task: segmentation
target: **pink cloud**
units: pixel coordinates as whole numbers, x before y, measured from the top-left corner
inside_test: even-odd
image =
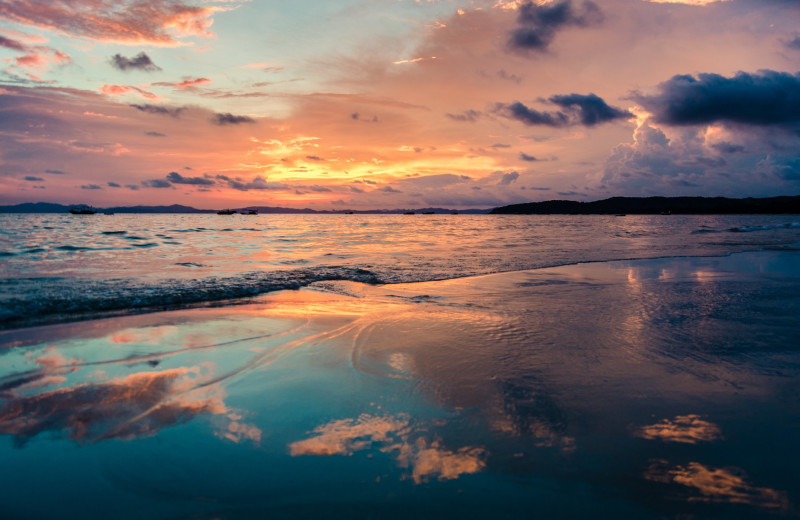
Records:
[[[70,35],[125,44],[144,44],[168,46],[179,45],[175,38],[190,36],[213,37],[210,27],[213,23],[212,14],[225,9],[212,6],[201,7],[188,5],[178,0],[79,0],[71,2],[51,2],[47,0],[20,0],[0,3],[0,18],[25,25],[59,31]]]
[[[164,100],[155,94],[138,87],[122,85],[110,85],[106,84],[98,89],[103,93],[109,95],[118,96],[132,93],[137,94],[144,98],[152,100]]]

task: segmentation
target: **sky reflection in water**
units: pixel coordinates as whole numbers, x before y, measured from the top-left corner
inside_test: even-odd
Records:
[[[111,485],[121,505],[130,500],[156,519],[191,514],[199,518],[257,518],[271,512],[305,511],[355,517],[384,513],[399,501],[437,515],[434,503],[448,503],[449,514],[514,516],[537,507],[545,516],[582,517],[602,509],[607,516],[737,518],[794,515],[799,488],[792,476],[800,454],[790,433],[798,427],[798,272],[797,259],[790,253],[753,253],[731,257],[615,262],[420,284],[371,287],[349,282],[327,282],[309,290],[271,294],[250,306],[175,312],[37,329],[3,333],[0,430],[5,436],[7,511],[42,518],[53,512],[43,504],[30,505],[31,490],[47,471],[75,475],[89,490]],[[68,452],[74,465],[45,470],[37,464],[52,448]]]

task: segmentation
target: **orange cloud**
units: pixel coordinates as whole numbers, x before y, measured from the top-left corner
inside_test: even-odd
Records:
[[[652,440],[661,440],[667,442],[674,442],[690,444],[695,444],[702,441],[712,441],[720,438],[721,432],[718,426],[702,419],[697,415],[691,414],[683,416],[676,416],[673,420],[665,419],[655,424],[639,428],[634,433],[636,436]]]
[[[771,509],[785,509],[789,506],[785,493],[768,488],[757,487],[748,483],[740,470],[720,468],[713,469],[696,462],[691,462],[685,466],[668,467],[666,461],[657,461],[648,468],[645,474],[645,478],[652,481],[667,483],[675,483],[690,488],[699,494],[688,497],[689,502],[720,502],[751,505]]]
[[[397,452],[397,462],[402,467],[412,469],[411,478],[417,485],[433,477],[443,480],[457,479],[460,475],[480,472],[485,466],[486,450],[475,447],[466,447],[453,451],[443,448],[438,441],[429,442],[420,437],[414,442],[410,442],[408,438],[411,433],[410,422],[407,416],[403,415],[396,417],[377,417],[363,414],[357,419],[336,420],[316,428],[313,432],[314,436],[289,444],[289,451],[292,456],[311,455],[321,456],[350,455],[357,451],[377,448],[384,453]]]
[[[116,96],[124,95],[132,93],[137,94],[145,99],[156,100],[162,100],[164,99],[155,94],[138,87],[121,85],[110,85],[106,84],[98,89],[104,94]]]

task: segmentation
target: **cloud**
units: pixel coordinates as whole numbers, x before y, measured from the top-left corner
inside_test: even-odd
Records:
[[[24,180],[33,182],[37,182],[44,181],[44,178],[32,176],[26,176],[25,175]]]
[[[519,157],[520,159],[524,161],[531,162],[538,161],[538,159],[534,156],[529,155],[523,152],[520,152]]]
[[[382,188],[380,188],[380,191],[387,193],[403,193],[403,191],[399,190],[396,189],[390,186],[386,186]]]
[[[169,173],[166,177],[167,181],[174,184],[178,184],[199,185],[208,186],[216,184],[213,180],[201,177],[185,177],[174,171]]]
[[[146,99],[155,100],[160,99],[159,96],[151,92],[145,90],[139,87],[122,85],[110,85],[106,84],[98,89],[104,94],[117,96],[132,93],[137,94]]]
[[[723,153],[729,154],[743,152],[745,151],[745,147],[743,145],[733,144],[728,142],[722,141],[724,142],[715,143],[711,145],[711,147]]]
[[[280,190],[289,189],[289,186],[283,183],[275,182],[270,182],[263,178],[258,176],[254,177],[251,181],[246,183],[229,178],[225,176],[219,175],[216,177],[227,182],[229,187],[240,191],[259,190]]]
[[[792,49],[800,50],[800,36],[796,36],[796,37],[789,41],[785,42],[786,46]]]
[[[4,36],[0,35],[0,47],[4,47],[9,49],[16,50],[22,52],[27,52],[27,46],[19,42],[19,41],[4,37]]]
[[[185,107],[169,107],[158,105],[147,104],[143,105],[136,104],[132,104],[129,106],[145,113],[154,114],[169,115],[173,117],[178,117],[185,109]]]
[[[215,113],[212,117],[211,121],[215,124],[222,126],[227,125],[236,125],[244,123],[253,123],[257,122],[252,118],[247,116],[234,115],[230,113]]]
[[[305,158],[312,161],[325,161],[325,159],[315,155],[307,155]]]
[[[173,187],[171,183],[165,180],[159,179],[148,180],[142,181],[142,185],[146,187],[155,188],[168,188]]]
[[[481,117],[482,113],[478,111],[472,110],[467,110],[460,114],[455,114],[447,113],[445,116],[453,120],[463,122],[475,122]]]
[[[505,173],[497,184],[502,186],[506,186],[516,181],[519,177],[519,173],[515,171]]]
[[[167,137],[165,136],[167,135],[160,132],[152,131],[148,131],[144,133],[146,134],[145,135],[153,137]]]
[[[504,117],[517,120],[529,126],[540,125],[555,127],[562,127],[570,124],[568,116],[561,112],[551,113],[553,112],[543,112],[532,109],[519,102],[515,102],[509,105],[500,103],[496,105],[496,111]]]
[[[565,109],[576,110],[581,124],[588,126],[593,126],[599,123],[611,121],[618,119],[628,119],[633,116],[629,112],[609,106],[603,99],[592,93],[586,95],[574,94],[553,96],[548,100]]]
[[[113,67],[121,71],[136,70],[141,70],[149,72],[162,70],[161,67],[154,64],[149,56],[145,52],[141,52],[132,58],[128,58],[120,54],[116,54],[111,57],[110,61]]]
[[[66,172],[61,170],[53,169],[48,169],[44,171],[46,172],[45,173],[51,174],[64,175],[68,173]]]
[[[195,390],[191,387],[196,384],[195,369],[178,368],[159,372],[140,372],[121,378],[99,383],[87,383],[7,399],[0,407],[0,433],[14,435],[16,444],[20,446],[32,438],[43,433],[66,437],[78,443],[91,443],[111,439],[129,439],[153,436],[166,427],[184,423],[200,414],[222,414],[228,412],[220,397],[213,395],[213,390]],[[57,373],[58,367],[46,365],[50,360],[38,360],[44,373]]]
[[[696,78],[690,75],[677,75],[659,85],[657,94],[651,95],[638,94],[632,97],[652,114],[656,122],[671,125],[706,125],[719,122],[733,124],[763,126],[784,126],[800,124],[800,75],[765,70],[755,74],[740,72],[729,78],[716,74],[699,74]]]
[[[112,181],[107,182],[108,187],[119,188],[121,187],[120,184],[117,183]]]
[[[161,86],[172,87],[182,89],[192,89],[199,85],[210,83],[211,81],[210,79],[203,77],[193,78],[189,77],[185,77],[182,82],[161,82],[153,83],[153,86]]]
[[[494,111],[504,117],[517,120],[529,126],[548,126],[557,128],[578,125],[590,127],[619,119],[628,119],[634,117],[627,111],[610,106],[600,97],[592,93],[585,95],[572,93],[567,95],[556,95],[549,98],[549,102],[563,108],[559,111],[540,111],[529,107],[518,101],[510,104],[496,103]]]
[[[604,17],[598,6],[590,1],[584,1],[580,10],[576,10],[570,0],[539,5],[529,2],[519,7],[518,23],[520,27],[513,31],[508,43],[511,49],[525,52],[530,51],[544,52],[561,29],[568,27],[586,27],[598,25],[603,21]]]
[[[52,2],[41,0],[19,0],[0,3],[0,18],[24,25],[51,30],[56,30],[68,35],[123,44],[143,44],[167,46],[180,45],[176,38],[191,36],[209,37],[214,35],[210,30],[213,14],[225,9],[214,6],[196,6],[188,5],[179,0],[86,0],[66,2]]]
[[[86,185],[81,185],[81,189],[86,190],[98,190],[103,189],[102,187],[96,184],[90,184]]]
[[[709,442],[720,438],[721,432],[718,426],[702,419],[699,415],[690,414],[683,416],[676,416],[673,420],[665,419],[655,424],[639,428],[633,434],[646,439],[689,444],[695,444],[702,441]]]
[[[669,467],[667,461],[658,460],[649,466],[644,476],[648,480],[667,484],[673,483],[685,486],[695,493],[689,500],[695,502],[746,504],[764,508],[785,510],[788,506],[788,500],[785,493],[769,488],[757,487],[748,483],[742,471],[735,468],[713,468],[705,466],[697,462],[691,462],[685,466]]]

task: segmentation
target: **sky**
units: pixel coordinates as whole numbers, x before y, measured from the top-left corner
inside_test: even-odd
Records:
[[[277,206],[323,210],[421,208],[485,208],[523,202],[559,199],[590,201],[615,196],[699,196],[758,197],[800,194],[800,0],[557,0],[548,2],[508,0],[59,0],[4,0],[0,5],[0,205],[38,201],[99,206],[181,204],[202,208]]]

